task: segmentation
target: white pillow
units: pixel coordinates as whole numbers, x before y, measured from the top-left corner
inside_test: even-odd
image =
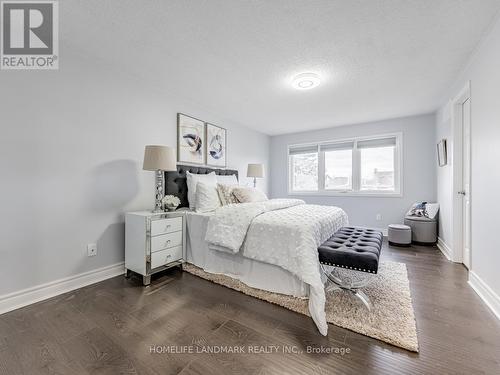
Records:
[[[217,175],[216,177],[218,185],[219,184],[230,185],[230,186],[239,184],[236,176],[234,175]]]
[[[219,207],[221,207],[221,203],[217,192],[217,188],[211,185],[206,184],[200,181],[197,185],[196,191],[195,208],[196,212],[202,213],[209,212],[213,211]]]
[[[256,202],[267,201],[268,199],[266,195],[262,192],[254,188],[237,187],[232,190],[232,193],[240,203],[245,203]]]
[[[439,210],[439,204],[437,203],[427,203],[426,206],[426,210],[428,214],[429,218],[434,219],[436,216]]]
[[[216,187],[217,182],[215,172],[211,172],[210,174],[193,174],[188,171],[186,174],[187,178],[188,196],[189,207],[194,210],[196,206],[196,189],[198,182],[202,182],[212,186]]]

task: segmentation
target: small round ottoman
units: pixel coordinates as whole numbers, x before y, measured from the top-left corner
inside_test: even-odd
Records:
[[[412,236],[412,242],[421,245],[434,245],[437,241],[437,237],[438,225],[437,220],[432,218],[411,216],[406,216],[404,220],[405,225],[411,226]]]
[[[394,246],[410,246],[412,241],[412,234],[411,227],[407,225],[397,224],[390,224],[388,227],[388,239],[389,245]]]

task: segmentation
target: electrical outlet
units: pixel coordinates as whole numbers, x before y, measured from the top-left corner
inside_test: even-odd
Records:
[[[88,257],[92,257],[97,255],[97,244],[93,243],[87,245],[87,253]]]
[[[376,216],[376,220],[378,221],[381,221],[382,217],[381,214],[377,214]]]

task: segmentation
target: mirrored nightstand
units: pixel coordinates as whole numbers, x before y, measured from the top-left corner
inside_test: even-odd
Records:
[[[154,213],[147,211],[127,213],[125,219],[126,230],[125,247],[125,258],[126,276],[129,277],[132,271],[143,276],[143,285],[148,286],[151,281],[151,275],[169,268],[182,265],[185,258],[185,247],[186,243],[185,230],[186,224],[184,212],[180,211],[158,213]]]

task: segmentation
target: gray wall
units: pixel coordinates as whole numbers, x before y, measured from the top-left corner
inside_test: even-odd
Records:
[[[310,196],[298,195],[293,197],[303,199],[309,203],[339,206],[347,212],[351,224],[382,228],[386,228],[389,223],[402,223],[403,216],[413,202],[422,201],[436,201],[436,169],[435,120],[433,115],[416,116],[348,126],[334,127],[328,129],[271,137],[271,167],[272,171],[271,190],[272,197],[287,197],[287,145],[305,142],[325,141],[351,137],[375,135],[396,132],[403,132],[403,197],[354,197]],[[376,214],[381,214],[381,221],[376,220]]]
[[[440,167],[436,165],[437,185],[437,198],[440,203],[439,222],[439,238],[445,245],[451,249],[453,235],[452,218],[453,213],[452,208],[453,188],[452,184],[453,174],[453,141],[451,121],[451,108],[448,106],[440,109],[436,114],[436,143],[443,139],[447,139],[447,165]]]
[[[66,45],[61,45],[61,67],[59,71],[0,71],[0,179],[0,206],[2,212],[0,226],[0,296],[8,293],[124,261],[124,211],[152,208],[154,199],[154,177],[152,172],[141,171],[145,144],[161,144],[176,146],[176,112],[183,112],[228,128],[228,167],[239,169],[244,183],[251,182],[245,177],[247,162],[268,164],[270,137],[237,125],[205,110],[201,106],[154,87],[145,86],[133,77],[76,54]],[[89,259],[86,254],[86,244],[98,242],[98,256]],[[259,181],[263,190],[267,190],[267,178]]]
[[[498,197],[500,182],[500,173],[498,164],[500,160],[500,96],[499,92],[500,82],[500,15],[469,62],[448,93],[448,98],[454,98],[469,80],[471,87],[471,225],[471,269],[496,295],[495,300],[496,306],[500,306],[500,275],[497,268],[500,263],[500,253],[498,243],[498,212],[500,212],[500,201]],[[448,228],[450,234],[443,239],[450,248],[454,247],[451,235],[452,224],[451,209],[454,193],[452,189],[453,174],[450,166],[438,170],[439,177],[438,182],[441,201],[450,207],[450,213],[442,217],[444,228]],[[447,136],[449,141],[453,143],[450,115],[451,106],[444,102],[437,120],[439,135]]]

